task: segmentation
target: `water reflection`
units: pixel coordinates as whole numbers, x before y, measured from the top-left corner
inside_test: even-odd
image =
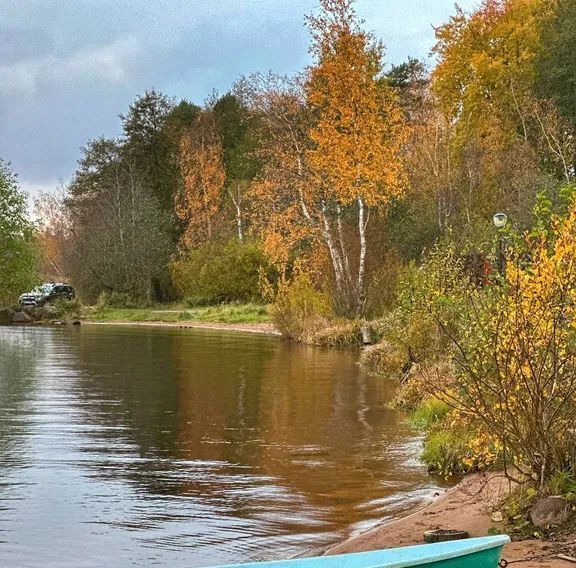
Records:
[[[89,327],[77,329],[0,328],[0,382],[3,397],[0,406],[0,472],[3,478],[18,452],[29,467],[9,479],[18,488],[16,502],[2,519],[0,555],[11,566],[197,566],[294,555],[334,542],[352,530],[362,529],[420,503],[434,488],[417,459],[419,439],[387,406],[393,385],[364,374],[356,364],[357,354],[292,345],[269,337],[194,330],[111,327]],[[0,491],[0,508],[10,500]],[[81,552],[73,545],[82,542]]]
[[[30,429],[29,421],[20,418],[32,412],[31,406],[35,387],[35,373],[38,357],[44,357],[48,346],[44,340],[43,334],[38,334],[29,339],[26,334],[15,331],[0,342],[0,464],[3,469],[22,466],[26,463],[26,437]]]

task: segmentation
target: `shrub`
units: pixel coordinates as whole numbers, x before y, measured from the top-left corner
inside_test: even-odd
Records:
[[[356,345],[362,345],[362,340],[361,327],[363,326],[363,322],[359,320],[338,320],[320,328],[310,334],[308,341],[316,345],[332,347],[340,347]]]
[[[377,344],[363,350],[360,358],[361,364],[371,371],[387,377],[399,377],[402,369],[408,358],[406,349],[397,343],[392,342],[387,339],[383,339]]]
[[[277,329],[286,337],[298,341],[305,341],[310,339],[312,335],[326,325],[327,318],[332,315],[330,297],[326,294],[317,290],[313,284],[309,275],[301,271],[291,281],[283,281],[279,285],[275,301],[271,307],[270,312]]]
[[[469,434],[449,430],[439,429],[431,432],[425,441],[424,448],[422,455],[422,460],[427,464],[429,471],[433,471],[447,476],[467,473],[472,469],[464,464],[464,459],[468,452],[468,444]]]
[[[429,396],[423,400],[409,417],[410,423],[417,428],[429,430],[436,424],[443,420],[451,410],[449,406],[444,402],[433,396]]]
[[[190,306],[203,305],[211,305],[227,302],[237,302],[262,301],[259,289],[259,275],[262,270],[266,270],[266,261],[258,244],[253,242],[240,243],[236,239],[223,243],[208,243],[188,252],[171,263],[171,274],[175,288],[179,296],[185,299]]]
[[[470,287],[470,281],[464,270],[463,263],[451,242],[439,242],[426,257],[421,267],[411,263],[402,270],[397,289],[397,301],[395,309],[374,323],[374,329],[377,336],[381,338],[380,346],[367,352],[363,357],[363,362],[375,371],[390,376],[401,376],[411,364],[416,363],[421,366],[433,366],[446,357],[451,343],[443,330],[447,330],[451,333],[457,333],[462,324],[462,307],[466,300]]]
[[[49,304],[54,307],[58,311],[53,315],[63,319],[77,319],[81,318],[82,314],[82,308],[78,300],[68,300],[58,299],[54,301]]]
[[[449,402],[465,419],[466,427],[489,438],[492,444],[501,448],[508,476],[519,482],[528,479],[538,480],[539,490],[544,491],[547,483],[557,471],[576,468],[573,424],[576,420],[576,347],[574,331],[576,324],[576,203],[566,217],[553,216],[550,231],[537,227],[513,247],[509,245],[505,272],[497,284],[469,294],[461,309],[461,320],[467,324],[455,332],[445,331],[453,345],[451,352],[456,370],[452,384],[435,384],[432,376],[430,383],[437,396]]]
[[[382,265],[371,276],[367,288],[366,317],[375,317],[389,311],[394,304],[396,299],[396,292],[401,271],[401,262],[398,256],[390,253],[382,260]]]

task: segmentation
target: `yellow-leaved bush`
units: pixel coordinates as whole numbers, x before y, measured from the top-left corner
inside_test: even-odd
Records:
[[[574,424],[576,420],[576,344],[575,340],[576,260],[576,206],[572,207],[566,216],[552,216],[550,230],[527,234],[508,253],[506,272],[499,283],[480,290],[470,289],[461,328],[457,335],[446,329],[453,344],[452,357],[456,371],[450,380],[428,376],[428,388],[454,409],[463,427],[476,433],[468,442],[465,466],[472,468],[482,468],[496,462],[503,463],[509,476],[521,482],[532,478],[542,487],[555,472],[575,467]]]

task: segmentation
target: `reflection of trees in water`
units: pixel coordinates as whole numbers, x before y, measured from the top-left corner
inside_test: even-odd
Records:
[[[195,340],[192,349],[185,342],[176,343],[173,357],[178,367],[179,381],[179,436],[182,446],[183,456],[189,459],[214,460],[245,466],[258,466],[260,458],[260,434],[259,411],[261,401],[261,384],[266,363],[277,352],[279,341],[265,337],[254,337],[222,335],[218,336],[202,336]]]
[[[93,427],[87,431],[92,439],[86,450],[113,455],[137,453],[139,458],[160,459],[172,456],[177,449],[174,431],[176,426],[177,388],[171,360],[169,356],[171,337],[159,330],[91,327],[83,330],[78,343],[75,347],[78,378],[74,385],[74,394],[79,403],[86,423]]]
[[[26,460],[25,439],[30,430],[30,415],[33,395],[37,387],[36,373],[39,362],[45,357],[51,343],[51,330],[11,326],[0,327],[0,471],[12,467],[23,465]]]
[[[305,495],[310,502],[322,506],[342,506],[342,512],[360,514],[353,509],[370,495],[382,497],[383,493],[383,480],[387,478],[398,480],[400,470],[405,481],[410,481],[410,472],[403,466],[407,455],[395,450],[411,437],[410,429],[402,424],[397,413],[387,407],[393,387],[390,382],[369,377],[355,364],[357,354],[285,345],[285,353],[271,361],[262,387],[262,398],[269,402],[262,405],[261,421],[265,438],[263,461],[267,472],[284,480],[294,491]]]
[[[240,463],[244,459],[228,451],[232,447],[219,442],[227,435],[244,438],[244,429],[253,430],[250,416],[257,416],[256,412],[242,409],[243,400],[253,401],[266,352],[261,346],[219,333],[197,333],[172,329],[88,328],[83,331],[77,349],[78,378],[75,384],[75,395],[86,422],[92,426],[87,431],[90,441],[84,448],[87,453],[108,456],[110,460],[98,459],[91,462],[91,473],[102,477],[129,478],[154,493],[186,493],[195,491],[193,484],[197,482],[202,493],[206,492],[205,480],[198,475],[198,468],[181,460]],[[267,338],[259,338],[265,345]]]
[[[392,395],[390,382],[369,377],[356,366],[357,354],[293,345],[266,337],[183,331],[172,329],[87,328],[82,331],[77,349],[78,378],[75,387],[85,422],[91,425],[85,450],[95,459],[82,462],[94,476],[107,479],[128,479],[150,495],[198,497],[197,506],[216,507],[218,514],[266,524],[269,531],[285,534],[311,530],[312,520],[333,531],[367,518],[366,502],[422,483],[422,471],[406,467],[405,442],[414,436],[386,404]]]

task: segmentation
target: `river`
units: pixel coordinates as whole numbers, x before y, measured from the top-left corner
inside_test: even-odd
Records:
[[[437,488],[418,459],[421,439],[389,405],[395,383],[366,374],[357,364],[358,353],[296,345],[265,335],[163,327],[69,326],[63,327],[0,327],[0,566],[8,568],[57,568],[196,567],[307,554],[388,519],[395,518],[425,502]]]

